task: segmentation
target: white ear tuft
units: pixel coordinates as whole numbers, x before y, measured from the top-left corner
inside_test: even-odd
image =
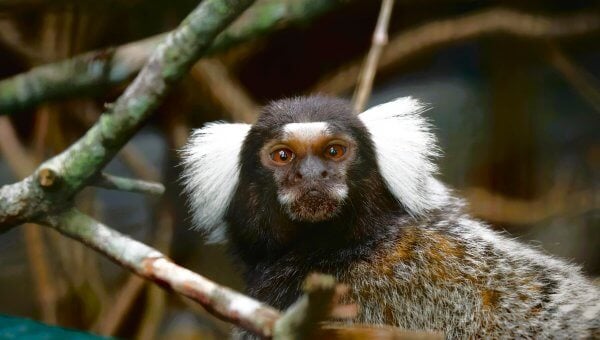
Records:
[[[187,144],[181,152],[184,167],[183,176],[185,191],[189,196],[189,203],[193,216],[193,222],[196,228],[204,231],[210,243],[216,243],[225,241],[225,228],[224,215],[230,203],[239,180],[240,154],[243,142],[252,125],[246,124],[233,124],[220,122],[206,124],[203,128],[195,130],[192,134]]]
[[[435,135],[430,131],[430,125],[421,114],[427,108],[418,101],[410,97],[403,97],[387,103],[376,106],[360,114],[360,118],[369,131],[376,150],[379,169],[390,191],[412,216],[418,216],[440,206],[447,197],[447,188],[433,177],[438,170],[433,160],[441,154],[437,146]]]

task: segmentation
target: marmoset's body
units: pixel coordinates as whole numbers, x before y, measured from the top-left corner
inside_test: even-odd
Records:
[[[329,273],[350,286],[350,298],[360,306],[357,322],[395,325],[406,329],[443,331],[448,338],[487,337],[535,337],[580,338],[600,336],[600,291],[573,266],[495,232],[463,212],[463,202],[433,177],[437,169],[432,160],[437,156],[436,141],[421,113],[424,109],[413,99],[403,98],[354,115],[345,101],[323,97],[309,97],[277,101],[268,105],[254,125],[216,123],[196,131],[184,153],[186,187],[197,227],[203,229],[213,242],[228,241],[230,248],[244,268],[249,295],[283,310],[299,297],[301,283],[309,272]]]

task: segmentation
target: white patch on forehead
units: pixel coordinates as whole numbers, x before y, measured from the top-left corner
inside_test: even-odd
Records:
[[[328,134],[328,124],[325,122],[310,122],[306,123],[290,123],[283,126],[284,138],[295,138],[303,140],[310,140],[315,138],[321,136]]]

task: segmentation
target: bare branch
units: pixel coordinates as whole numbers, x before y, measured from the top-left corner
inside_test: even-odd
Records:
[[[381,8],[374,33],[372,39],[372,43],[363,68],[360,74],[357,87],[353,99],[354,104],[353,106],[355,113],[362,112],[369,98],[381,54],[384,47],[388,41],[388,27],[394,3],[394,0],[382,0]]]
[[[271,336],[272,327],[279,314],[276,310],[230,289],[216,284],[203,277],[173,263],[161,253],[141,243],[131,239],[111,229],[74,209],[70,209],[56,216],[49,216],[43,219],[44,223],[54,228],[65,235],[80,241],[110,258],[119,264],[133,271],[142,277],[190,298],[201,304],[215,316],[241,326],[259,335],[266,337]]]
[[[41,102],[100,92],[110,86],[118,84],[130,78],[137,73],[146,62],[154,50],[168,34],[162,34],[139,41],[130,43],[119,47],[90,52],[59,62],[36,67],[25,73],[0,81],[0,115],[8,114],[34,106]],[[281,1],[277,0],[262,0],[217,37],[210,47],[202,46],[207,54],[214,54],[242,41],[246,41],[275,30],[283,26],[310,20],[350,0],[322,0],[318,1],[302,0]]]
[[[99,333],[103,335],[113,335],[119,328],[134,304],[139,295],[143,292],[147,282],[136,275],[131,273],[126,282],[113,297],[111,306],[103,311],[92,328]],[[160,319],[164,306],[165,292],[156,286],[152,285],[147,287],[146,294],[146,305],[139,333],[143,335],[136,338],[145,339],[154,339],[153,332],[160,324]],[[173,226],[174,220],[165,207],[159,210],[157,222],[157,231],[153,243],[155,248],[168,256],[172,237]]]
[[[141,193],[160,196],[164,193],[165,189],[161,183],[151,182],[140,180],[121,177],[102,173],[97,180],[92,183],[92,185],[103,188],[108,189],[126,191]]]
[[[600,30],[600,14],[596,12],[577,12],[567,15],[552,17],[526,13],[504,8],[493,8],[455,18],[427,23],[415,28],[410,29],[394,37],[383,50],[378,67],[378,72],[396,65],[417,54],[455,42],[476,38],[485,35],[502,33],[528,39],[557,39],[587,34]],[[356,61],[342,67],[340,71],[321,80],[310,92],[317,92],[333,94],[343,93],[353,88],[358,78],[362,65],[362,61]]]
[[[74,195],[97,176],[102,167],[110,161],[116,153],[133,135],[142,125],[165,96],[174,83],[186,73],[193,63],[210,45],[218,33],[225,27],[241,12],[252,3],[252,0],[205,0],[186,19],[178,29],[169,34],[157,48],[143,69],[126,91],[100,118],[98,122],[79,140],[62,153],[41,165],[35,173],[21,182],[0,188],[0,229],[36,219],[36,217],[65,209]]]

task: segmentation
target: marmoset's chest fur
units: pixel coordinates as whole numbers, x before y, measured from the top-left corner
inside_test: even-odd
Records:
[[[443,331],[448,338],[486,337],[546,337],[562,335],[579,338],[592,336],[599,328],[600,299],[596,290],[580,274],[578,269],[510,240],[463,214],[460,202],[455,199],[455,204],[425,221],[417,222],[406,217],[390,220],[390,227],[370,243],[342,249],[306,252],[301,249],[293,250],[274,261],[259,263],[249,268],[247,279],[249,294],[283,310],[299,298],[301,283],[308,273],[315,271],[334,275],[338,280],[350,286],[350,299],[359,305],[359,314],[355,322],[373,324],[395,325],[405,329]]]

